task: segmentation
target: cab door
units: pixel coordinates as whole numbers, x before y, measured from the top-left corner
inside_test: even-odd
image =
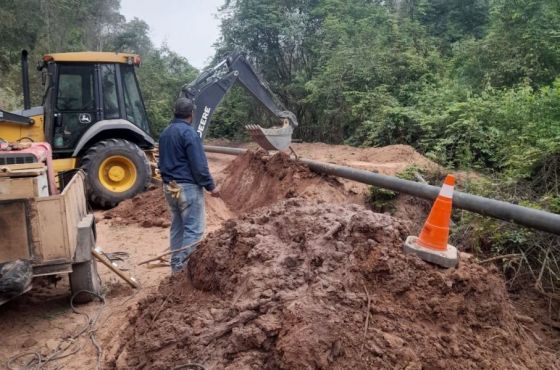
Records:
[[[54,128],[52,144],[55,152],[61,153],[72,152],[74,148],[86,130],[99,120],[99,88],[96,76],[98,72],[98,65],[90,64],[60,64],[58,68],[54,109]]]

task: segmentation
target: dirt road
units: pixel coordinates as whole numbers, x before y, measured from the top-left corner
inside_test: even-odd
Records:
[[[158,188],[150,193],[121,205],[118,212],[97,212],[98,224],[98,245],[106,252],[126,252],[130,256],[123,264],[131,274],[141,281],[142,289],[134,291],[103,266],[99,265],[99,271],[105,286],[106,302],[97,325],[96,336],[106,359],[119,350],[119,339],[117,335],[126,329],[138,305],[145,298],[158,292],[161,283],[170,273],[170,267],[138,267],[137,263],[165,251],[168,246],[168,216]],[[294,168],[280,161],[272,166],[256,158],[246,163],[240,161],[229,167],[235,157],[216,154],[208,154],[211,170],[227,192],[223,201],[209,198],[207,202],[208,217],[207,222],[209,232],[219,229],[225,221],[255,207],[266,206],[282,199],[297,197],[329,203],[361,202],[367,188],[363,185],[330,179],[325,181]],[[0,364],[19,352],[38,352],[46,354],[54,350],[59,344],[61,339],[69,337],[84,326],[84,317],[73,313],[69,306],[68,283],[65,278],[55,284],[44,280],[37,282],[31,292],[0,307],[0,331],[2,338],[0,349]],[[331,146],[323,144],[295,144],[295,149],[298,154],[305,157],[377,171],[386,174],[396,174],[412,164],[431,168],[436,165],[406,146],[396,146],[378,149],[360,149],[343,146]],[[48,369],[58,366],[68,369],[86,369],[95,368],[97,356],[95,347],[85,335],[76,345],[77,353],[57,361]],[[98,303],[91,303],[78,308],[92,317],[102,306]],[[267,184],[262,187],[250,194],[251,186],[260,183]],[[272,188],[273,198],[268,193]]]

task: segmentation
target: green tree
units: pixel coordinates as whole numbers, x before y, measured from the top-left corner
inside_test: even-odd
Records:
[[[11,66],[18,63],[21,49],[30,49],[34,49],[40,35],[40,31],[43,26],[43,21],[41,17],[29,17],[29,9],[36,9],[39,4],[39,0],[3,0],[0,9],[0,19],[2,19],[2,27],[0,27],[0,73],[5,73],[9,70]]]
[[[147,54],[154,49],[154,47],[149,37],[149,27],[146,22],[137,18],[133,18],[131,21],[119,23],[113,27],[113,31],[106,37],[105,50],[136,53],[142,55]]]
[[[489,22],[489,0],[424,0],[420,2],[420,13],[418,19],[426,28],[430,34],[438,39],[442,42],[442,46],[447,50],[454,43],[463,39],[471,37],[477,39],[482,38],[486,33]]]
[[[180,56],[164,45],[161,49],[153,49],[143,56],[143,62],[138,72],[138,76],[149,117],[153,134],[157,137],[172,117],[173,107],[174,100],[178,97],[181,87],[192,80],[197,76],[198,72],[195,68],[191,66],[185,58]]]
[[[531,85],[536,87],[551,84],[560,73],[560,3],[556,0],[517,0],[513,1],[499,0],[493,0],[491,4],[491,24],[488,36],[481,40],[468,40],[458,45],[455,50],[454,67],[456,75],[466,84],[481,90],[487,84],[496,87],[509,87],[527,80]]]

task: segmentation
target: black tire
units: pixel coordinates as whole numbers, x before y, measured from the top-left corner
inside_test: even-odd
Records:
[[[30,261],[20,260],[0,264],[0,304],[1,304],[9,300],[22,294],[30,289],[33,275],[33,269]]]
[[[99,142],[92,146],[88,150],[81,160],[81,167],[87,173],[88,197],[92,203],[103,208],[110,208],[115,206],[120,202],[146,190],[150,183],[151,179],[151,174],[150,165],[147,157],[143,151],[135,144],[129,141],[122,139],[108,139]],[[102,163],[108,158],[113,156],[120,156],[125,157],[133,163],[136,171],[136,178],[132,186],[125,191],[115,192],[103,185],[99,176],[99,169]]]
[[[98,294],[101,294],[101,282],[97,270],[96,260],[92,258],[92,260],[80,263],[73,264],[72,267],[73,271],[69,276],[71,293],[73,297],[77,293],[83,290]],[[74,298],[74,303],[80,304],[87,303],[95,299],[96,297],[90,294],[81,293]]]

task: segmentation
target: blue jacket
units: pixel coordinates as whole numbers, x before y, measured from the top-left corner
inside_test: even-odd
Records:
[[[174,119],[162,133],[159,140],[159,167],[164,183],[168,183],[173,180],[179,183],[185,183],[196,184],[211,192],[216,187],[208,168],[207,160],[201,140],[193,128],[185,121]]]

